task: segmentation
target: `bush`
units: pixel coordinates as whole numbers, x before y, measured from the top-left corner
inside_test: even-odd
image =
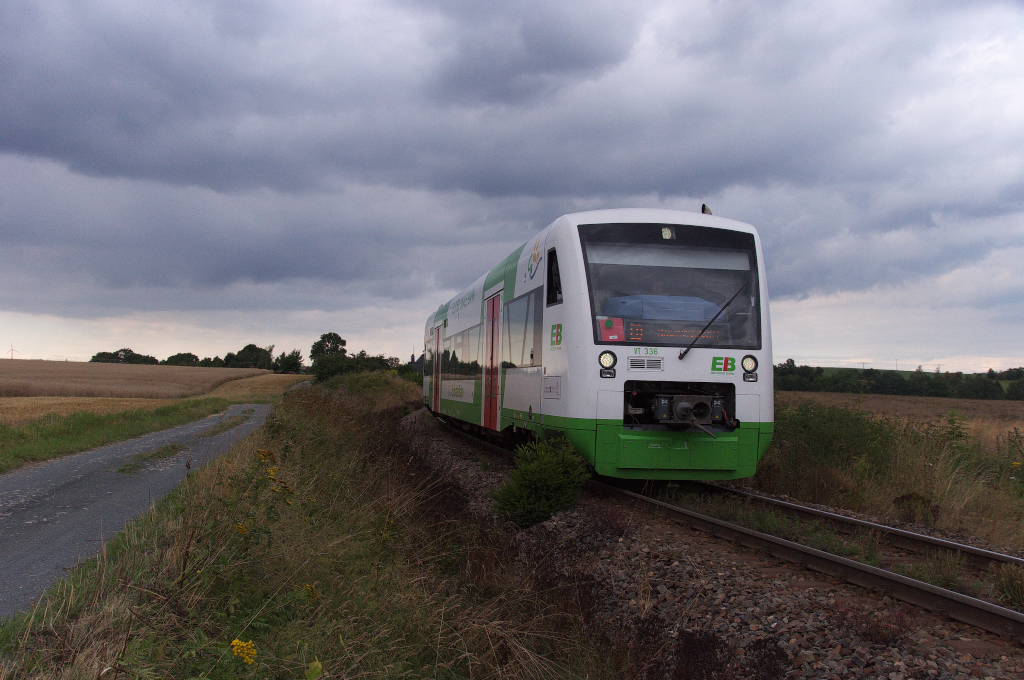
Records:
[[[580,489],[590,476],[581,457],[575,452],[570,442],[564,436],[532,442],[518,447],[515,462],[516,468],[511,475],[511,479],[494,492],[498,512],[520,527],[525,528],[549,518],[555,513],[569,507],[573,504]]]
[[[313,361],[313,371],[317,381],[322,382],[338,375],[356,372],[389,371],[395,370],[400,366],[400,362],[397,358],[380,355],[372,356],[361,350],[358,354],[350,355],[340,353],[321,355]]]

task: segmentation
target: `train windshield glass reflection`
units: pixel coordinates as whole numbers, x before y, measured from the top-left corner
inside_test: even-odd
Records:
[[[723,229],[678,225],[638,224],[579,225],[585,259],[596,342],[603,344],[634,344],[656,346],[688,346],[737,291],[743,290],[701,336],[696,346],[745,349],[761,349],[755,242],[752,235]],[[670,226],[673,238],[665,238],[665,229]]]

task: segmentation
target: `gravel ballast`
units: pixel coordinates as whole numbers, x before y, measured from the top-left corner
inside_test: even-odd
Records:
[[[615,500],[585,491],[574,507],[515,535],[518,558],[539,592],[551,591],[553,601],[583,618],[595,639],[628,651],[633,674],[642,678],[862,678],[895,680],[933,678],[1007,678],[1024,680],[1024,650],[999,637],[780,560],[764,552],[751,550],[660,517],[654,517]],[[507,479],[512,459],[498,456],[438,424],[425,409],[403,420],[413,449],[423,462],[444,475],[467,495],[471,514],[490,521],[495,511],[491,491]]]

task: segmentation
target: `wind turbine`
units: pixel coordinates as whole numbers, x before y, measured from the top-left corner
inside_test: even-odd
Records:
[[[11,344],[10,349],[11,356],[11,360],[13,360],[13,354],[18,351],[13,348],[13,344]]]

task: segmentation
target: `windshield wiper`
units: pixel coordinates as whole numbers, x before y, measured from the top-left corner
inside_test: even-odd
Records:
[[[725,310],[747,286],[749,283],[749,278],[741,286],[731,298],[725,304],[699,333],[685,350],[681,350],[678,359],[683,360],[688,352],[693,348],[700,338]]]

